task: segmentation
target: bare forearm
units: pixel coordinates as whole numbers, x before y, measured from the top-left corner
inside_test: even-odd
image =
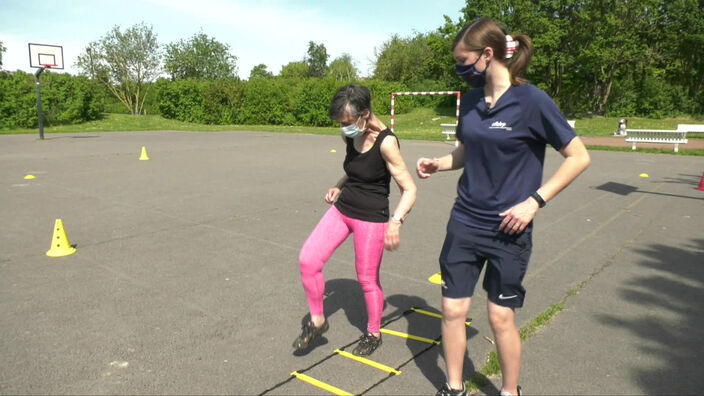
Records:
[[[404,190],[402,188],[401,198],[400,196],[399,202],[396,208],[393,212],[393,214],[405,220],[415,203],[417,194],[415,184],[413,186],[408,188]]]
[[[545,184],[538,189],[538,192],[545,201],[548,201],[554,197],[580,175],[590,164],[590,156],[580,141],[573,146],[568,146],[565,159],[558,169],[548,180]]]
[[[456,149],[444,156],[437,158],[438,162],[438,171],[446,171],[459,169],[464,166],[464,146],[460,145]]]

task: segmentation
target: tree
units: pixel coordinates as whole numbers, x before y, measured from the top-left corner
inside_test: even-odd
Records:
[[[83,74],[90,76],[105,85],[118,100],[128,108],[131,114],[136,115],[142,114],[144,104],[149,88],[148,82],[152,81],[158,74],[160,70],[160,54],[156,35],[152,32],[152,27],[141,23],[126,29],[124,34],[117,25],[98,41],[91,42],[86,49],[86,53],[79,56],[76,64]]]
[[[664,56],[671,61],[667,71],[672,77],[672,82],[679,82],[687,93],[699,103],[699,112],[704,112],[704,59],[701,54],[704,50],[704,4],[695,0],[688,0],[684,1],[666,1],[667,23],[665,27],[665,34],[664,41],[670,45],[663,45]]]
[[[332,76],[337,81],[343,82],[347,82],[356,80],[358,74],[352,58],[349,54],[345,53],[339,57],[333,60],[330,64],[328,70],[328,75]]]
[[[403,38],[397,35],[393,35],[391,39],[383,44],[381,48],[376,54],[376,64],[374,72],[374,77],[387,81],[395,81],[402,82],[406,84],[412,84],[435,77],[428,71],[428,65],[433,61],[433,53],[426,42],[424,35],[417,33],[415,37]]]
[[[449,16],[444,16],[445,24],[434,31],[425,35],[425,44],[430,52],[430,57],[424,67],[425,79],[438,81],[444,89],[455,90],[461,89],[462,84],[461,80],[456,74],[454,68],[455,61],[452,52],[452,43],[460,29],[458,25],[453,23]]]
[[[304,62],[290,62],[286,65],[282,66],[279,76],[283,78],[303,79],[309,76],[309,66]]]
[[[250,73],[249,79],[260,78],[272,78],[273,74],[267,70],[267,66],[264,64],[261,64],[254,66]]]
[[[166,44],[164,64],[166,72],[171,75],[172,80],[190,78],[208,80],[214,80],[234,78],[237,70],[236,63],[238,57],[231,55],[229,45],[221,43],[201,32],[194,35],[187,41],[181,40],[176,43]]]
[[[324,77],[327,67],[327,61],[329,56],[324,45],[322,44],[317,44],[310,40],[306,58],[305,56],[304,62],[308,65],[309,71],[309,75],[312,77]]]
[[[3,45],[1,41],[0,42],[0,66],[1,68],[3,64],[2,61],[2,56],[6,49]]]

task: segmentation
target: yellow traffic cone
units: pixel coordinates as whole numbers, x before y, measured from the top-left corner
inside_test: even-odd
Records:
[[[141,153],[141,155],[139,159],[140,160],[142,161],[149,160],[145,146],[142,146]]]
[[[50,250],[46,252],[46,255],[50,257],[61,257],[70,255],[76,252],[76,249],[70,245],[70,244],[65,231],[63,227],[61,219],[56,219],[55,224],[53,235],[52,242]]]

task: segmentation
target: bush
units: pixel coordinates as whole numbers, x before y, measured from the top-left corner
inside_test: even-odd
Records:
[[[88,79],[82,76],[73,76],[66,74],[57,74],[44,72],[48,74],[42,76],[42,104],[45,125],[73,124],[98,119],[104,110],[105,104],[105,97],[97,82]]]
[[[34,128],[38,123],[36,96],[34,86],[34,78],[32,75],[19,71],[12,73],[0,73],[0,128]]]
[[[359,83],[365,86],[370,90],[372,98],[372,108],[375,114],[380,115],[390,114],[391,108],[390,100],[391,100],[391,92],[404,92],[409,90],[406,86],[399,82],[390,82],[378,80],[369,80]],[[404,113],[414,108],[413,100],[399,100],[399,97],[396,97],[395,108],[395,113],[398,114]]]
[[[328,111],[332,97],[339,88],[344,85],[336,81],[332,78],[328,77],[323,79],[308,79],[304,81],[299,85],[293,106],[293,111],[296,117],[297,125],[310,126],[330,126],[334,125],[333,121],[328,118]]]
[[[605,115],[608,117],[631,117],[636,115],[637,110],[636,106],[637,98],[637,93],[635,89],[635,82],[631,79],[623,79],[614,81],[610,97],[605,109]]]
[[[637,104],[637,109],[638,115],[654,118],[662,118],[674,113],[675,109],[672,97],[675,93],[675,89],[668,83],[662,79],[654,76],[650,76],[645,79],[639,92],[639,96]]]
[[[47,71],[40,75],[42,106],[45,125],[73,124],[98,119],[104,111],[105,105],[105,98],[98,84],[83,77],[78,77],[65,74],[57,74]],[[18,71],[11,73],[0,73],[0,128],[35,128],[38,124],[35,82],[33,74]]]
[[[293,102],[297,88],[297,85],[302,83],[301,80],[276,78],[270,79],[253,79],[247,82],[244,86],[242,94],[242,100],[238,109],[236,122],[240,124],[251,125],[297,125],[296,118],[293,113]]]
[[[204,121],[208,124],[232,124],[236,123],[238,111],[242,103],[243,89],[243,83],[238,80],[224,80],[209,83],[203,93],[203,101]]]
[[[203,93],[207,87],[208,83],[190,79],[171,81],[162,78],[157,81],[155,85],[155,92],[158,97],[158,111],[163,117],[187,122],[204,123],[206,118],[203,106]]]

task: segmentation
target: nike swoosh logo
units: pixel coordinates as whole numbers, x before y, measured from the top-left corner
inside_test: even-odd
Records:
[[[501,300],[505,300],[514,298],[518,297],[518,295],[506,296],[505,296],[502,294],[501,294],[497,297]]]

